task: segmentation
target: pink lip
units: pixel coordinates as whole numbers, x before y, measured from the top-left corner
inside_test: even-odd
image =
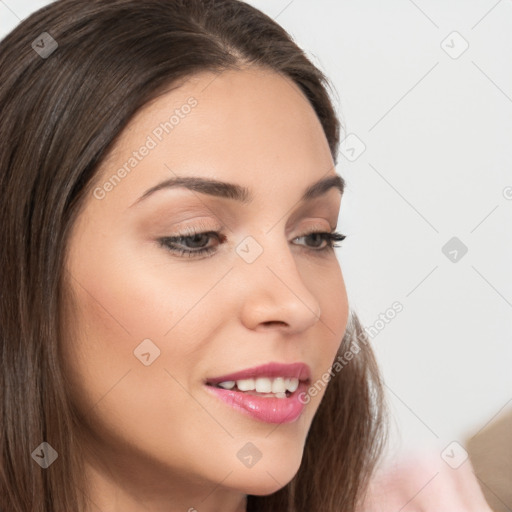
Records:
[[[247,414],[260,421],[268,423],[290,423],[296,420],[302,413],[305,407],[305,403],[301,401],[299,397],[306,393],[309,385],[305,381],[300,381],[297,390],[288,397],[284,398],[261,397],[254,395],[249,395],[243,392],[215,387],[207,384],[205,387],[209,392],[214,394],[224,402],[240,412]]]
[[[217,377],[207,379],[205,383],[208,392],[213,393],[224,402],[240,412],[247,414],[260,421],[271,423],[289,423],[295,421],[303,412],[305,405],[299,398],[302,394],[306,393],[311,377],[311,372],[309,366],[303,363],[284,364],[278,363],[270,363]],[[253,378],[260,377],[274,377],[295,378],[299,379],[299,385],[296,391],[292,393],[286,398],[278,398],[257,396],[234,390],[228,390],[214,386],[222,382]]]
[[[303,363],[284,364],[278,363],[269,363],[226,375],[207,379],[206,383],[214,385],[227,381],[234,381],[244,379],[263,377],[273,377],[296,378],[300,381],[309,381],[311,377],[311,372],[309,366]]]

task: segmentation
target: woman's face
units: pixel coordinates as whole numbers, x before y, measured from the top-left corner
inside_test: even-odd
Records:
[[[251,380],[234,378],[236,389],[227,390],[207,384],[240,371],[271,363],[308,365],[310,385],[318,382],[333,362],[347,325],[348,305],[343,278],[335,252],[324,239],[307,233],[333,231],[337,225],[341,196],[339,188],[331,187],[312,198],[302,199],[305,190],[318,181],[336,175],[327,140],[312,107],[294,83],[270,71],[253,68],[240,71],[195,75],[180,87],[159,97],[136,115],[102,165],[95,188],[89,196],[71,234],[66,263],[68,289],[72,291],[74,311],[66,305],[66,331],[63,348],[72,399],[84,418],[91,477],[97,485],[96,503],[117,485],[135,501],[148,504],[167,492],[179,511],[194,507],[200,512],[234,494],[271,494],[291,481],[300,466],[305,439],[326,387],[301,408],[297,391],[284,399],[282,385],[295,386],[276,377],[308,377],[301,367],[265,369],[255,375],[254,386],[273,386],[280,398],[254,395],[257,391],[236,391]],[[193,177],[222,181],[248,190],[246,201],[224,193],[224,187],[165,187],[146,193],[166,180]],[[197,251],[210,248],[211,254],[179,254],[179,250]],[[194,237],[190,231],[219,233]],[[192,238],[170,240],[181,235]]]

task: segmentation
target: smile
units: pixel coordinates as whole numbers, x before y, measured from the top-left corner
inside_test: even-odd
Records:
[[[254,368],[243,370],[229,375],[208,379],[205,386],[208,392],[213,394],[222,401],[236,410],[262,422],[273,423],[289,423],[297,420],[305,408],[305,404],[299,400],[299,395],[307,390],[311,374],[308,366],[302,363],[287,364],[271,363]]]

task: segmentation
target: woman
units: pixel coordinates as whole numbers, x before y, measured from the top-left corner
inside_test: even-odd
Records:
[[[334,244],[345,237],[336,231],[344,181],[334,172],[341,129],[327,91],[327,80],[276,22],[247,4],[234,0],[59,0],[28,17],[0,43],[0,81],[1,289],[0,327],[2,375],[1,391],[0,510],[21,512],[244,511],[355,511],[362,498],[384,441],[382,390],[379,374],[364,330],[350,307]]]

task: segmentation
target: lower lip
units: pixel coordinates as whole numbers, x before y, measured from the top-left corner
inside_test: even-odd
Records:
[[[261,397],[254,395],[250,395],[239,391],[229,390],[208,385],[205,386],[209,391],[213,393],[224,402],[240,412],[245,413],[260,421],[268,423],[290,423],[295,421],[302,413],[306,405],[299,400],[299,396],[307,390],[308,387],[306,382],[300,382],[296,391],[286,398]]]

